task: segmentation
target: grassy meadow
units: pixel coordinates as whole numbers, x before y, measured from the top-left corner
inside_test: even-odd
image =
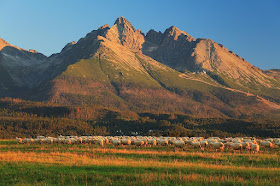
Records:
[[[137,147],[133,146],[123,147],[115,147],[111,145],[106,145],[102,147],[93,144],[71,145],[51,144],[53,145],[22,144],[18,144],[13,140],[0,140],[0,185],[202,185],[279,185],[280,181],[280,159],[279,146],[272,149],[262,149],[258,154],[253,154],[247,151],[235,152],[231,150],[226,150],[223,152],[217,152],[214,150],[207,150],[203,151],[189,147],[186,150],[176,149],[172,146],[168,147]]]

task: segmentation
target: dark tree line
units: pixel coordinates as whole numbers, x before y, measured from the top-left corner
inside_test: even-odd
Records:
[[[67,135],[131,135],[135,134],[142,135],[169,136],[205,136],[203,137],[216,136],[222,137],[231,136],[245,136],[268,137],[280,137],[280,124],[279,120],[257,116],[247,119],[207,118],[195,118],[188,115],[176,114],[164,114],[142,113],[137,113],[129,111],[120,111],[113,108],[108,108],[97,106],[62,106],[51,103],[23,101],[18,99],[5,98],[0,100],[0,138],[31,137],[35,137],[38,135],[48,135],[52,136]]]

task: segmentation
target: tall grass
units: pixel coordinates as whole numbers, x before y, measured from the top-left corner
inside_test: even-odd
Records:
[[[152,185],[156,184],[163,185],[195,185],[200,184],[221,185],[276,185],[280,183],[279,151],[277,149],[265,150],[258,154],[251,154],[248,152],[235,152],[195,151],[190,148],[185,151],[179,150],[175,152],[172,147],[142,148],[113,148],[112,146],[100,147],[93,145],[18,145],[13,142],[7,141],[0,141],[0,185],[20,184],[43,185],[108,185],[112,184],[117,185],[141,185],[145,184]]]

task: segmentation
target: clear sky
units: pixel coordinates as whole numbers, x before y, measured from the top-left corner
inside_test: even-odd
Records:
[[[223,45],[236,53],[254,65],[263,69],[280,68],[280,0],[171,0],[93,0],[48,0],[44,1],[36,0],[0,0],[0,37],[12,44],[25,49],[34,49],[48,56],[54,53],[58,53],[69,42],[78,40],[89,32],[107,23],[112,26],[117,17],[124,16],[133,24],[136,29],[139,29],[146,33],[151,29],[162,32],[167,28],[173,25],[195,37],[209,38]]]

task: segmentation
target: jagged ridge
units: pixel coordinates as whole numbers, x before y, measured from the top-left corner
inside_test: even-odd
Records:
[[[152,30],[145,35],[139,30],[137,30],[124,18],[120,16],[112,27],[105,25],[91,32],[77,42],[68,43],[60,53],[47,57],[37,53],[32,53],[7,46],[2,49],[0,65],[5,69],[19,68],[14,71],[6,70],[16,85],[22,88],[27,87],[31,90],[36,90],[34,95],[30,95],[29,99],[49,100],[66,104],[96,104],[108,107],[117,107],[127,110],[133,110],[139,112],[175,112],[191,114],[202,117],[237,117],[259,113],[268,113],[279,106],[245,91],[232,89],[236,85],[245,87],[247,82],[237,82],[233,85],[228,84],[225,79],[241,79],[252,78],[264,86],[269,87],[265,83],[273,80],[258,69],[218,44],[208,39],[197,39],[173,26],[167,29],[164,33],[156,32]],[[273,95],[269,92],[265,94],[279,100],[278,92],[274,88]],[[188,71],[194,72],[207,70],[207,74],[193,74]],[[20,60],[13,60],[15,54],[19,55]],[[254,78],[253,73],[256,77],[255,73],[259,74],[259,78]],[[185,71],[185,73],[181,73],[175,70]],[[215,72],[220,79],[215,78]],[[236,75],[236,68],[240,73]],[[276,82],[270,86],[277,86]],[[228,70],[232,67],[234,72]],[[0,91],[4,91],[3,86]]]

